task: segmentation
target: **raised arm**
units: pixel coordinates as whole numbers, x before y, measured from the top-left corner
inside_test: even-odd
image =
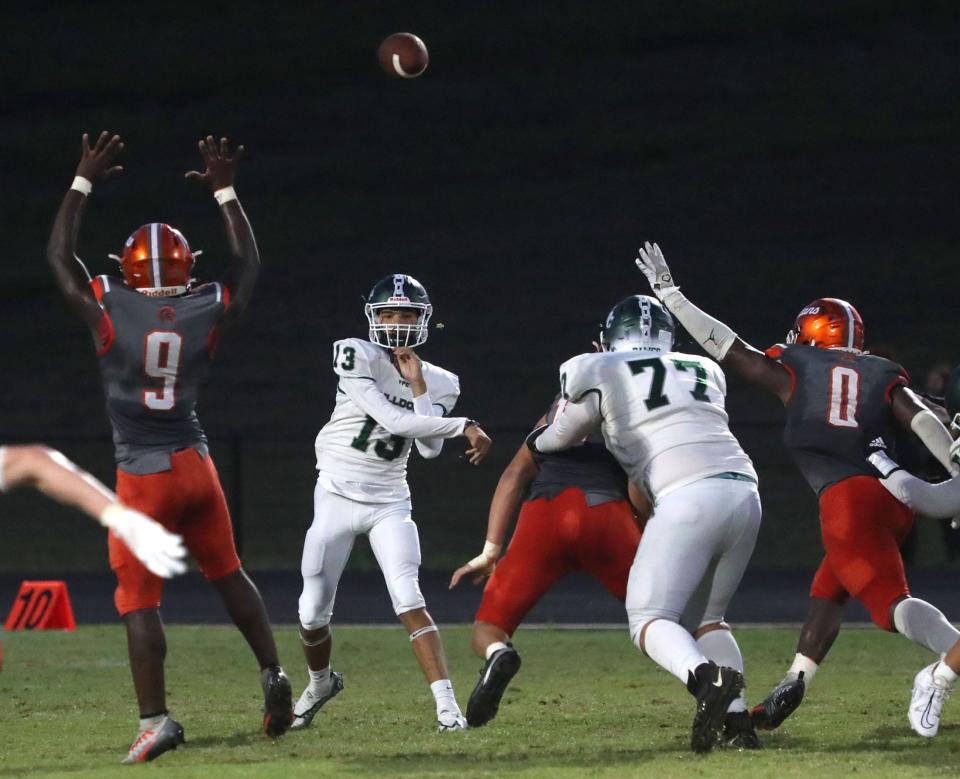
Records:
[[[229,141],[224,136],[218,143],[211,134],[204,140],[199,141],[199,149],[206,167],[204,172],[190,171],[185,174],[185,178],[201,181],[211,189],[218,204],[224,220],[232,262],[224,278],[231,294],[231,302],[224,314],[223,320],[225,325],[236,319],[248,305],[260,271],[260,258],[252,227],[241,205],[234,188],[237,165],[244,151],[243,145],[237,146],[231,157]]]
[[[636,263],[648,280],[654,293],[705,351],[717,360],[725,368],[731,369],[742,376],[748,381],[776,395],[784,402],[788,401],[792,386],[791,376],[782,365],[740,339],[727,325],[715,319],[692,304],[680,291],[658,245],[646,242],[640,250]]]
[[[454,588],[465,575],[473,574],[473,581],[476,585],[492,573],[500,554],[505,536],[530,483],[539,470],[534,457],[524,442],[518,450],[500,477],[490,504],[483,552],[456,570],[452,576],[449,587]],[[542,417],[537,424],[538,428],[546,422],[546,417]]]
[[[169,577],[187,569],[183,560],[185,553],[181,537],[170,533],[152,519],[119,503],[116,496],[94,477],[78,467],[58,451],[39,445],[0,447],[0,491],[21,487],[32,487],[58,502],[78,508],[114,532],[149,569],[159,576]]]
[[[53,272],[58,287],[72,309],[92,328],[96,328],[102,317],[102,311],[89,285],[90,276],[76,252],[77,242],[83,209],[94,184],[122,170],[122,166],[114,164],[124,145],[119,136],[103,131],[94,145],[90,146],[88,133],[82,136],[82,152],[73,183],[64,198],[56,215],[47,247],[47,260]]]

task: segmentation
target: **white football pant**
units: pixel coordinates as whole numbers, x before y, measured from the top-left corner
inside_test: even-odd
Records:
[[[303,590],[299,600],[299,618],[303,627],[312,630],[328,625],[331,620],[337,586],[350,554],[356,535],[366,533],[387,585],[395,613],[399,614],[425,606],[418,579],[421,555],[417,528],[411,517],[411,504],[409,500],[387,503],[361,503],[328,491],[318,483],[314,495],[314,520],[305,537],[301,567]]]
[[[637,646],[643,625],[655,619],[666,619],[680,624],[691,632],[703,625],[723,621],[726,609],[741,579],[752,553],[761,521],[761,505],[756,485],[751,482],[720,478],[706,478],[675,490],[657,502],[644,530],[628,581],[626,605],[632,640]]]

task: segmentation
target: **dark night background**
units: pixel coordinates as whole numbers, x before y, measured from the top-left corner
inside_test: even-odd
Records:
[[[259,240],[264,272],[247,318],[224,338],[199,409],[242,531],[243,556],[250,568],[295,571],[312,510],[313,438],[331,412],[335,384],[328,360],[333,339],[366,333],[361,297],[379,276],[403,270],[426,284],[445,330],[433,332],[421,355],[461,375],[461,413],[477,418],[496,438],[490,458],[477,470],[458,460],[462,442],[452,441],[439,462],[410,461],[415,517],[421,529],[425,567],[446,572],[480,551],[489,497],[502,469],[555,392],[558,364],[589,346],[606,311],[625,294],[648,291],[632,260],[643,239],[659,240],[687,296],[759,347],[780,341],[801,306],[819,295],[848,298],[861,310],[869,345],[891,347],[922,388],[929,367],[957,362],[953,279],[960,241],[957,215],[960,13],[953,2],[664,2],[467,2],[165,5],[47,3],[1,12],[6,44],[0,56],[0,154],[2,363],[0,441],[47,440],[112,484],[109,433],[90,336],[57,297],[43,254],[51,219],[73,175],[82,131],[116,130],[127,143],[124,174],[94,190],[80,237],[81,254],[93,273],[115,272],[108,257],[139,224],[160,220],[179,226],[202,256],[197,275],[215,278],[226,250],[221,220],[210,193],[181,177],[200,162],[195,141],[206,133],[225,134],[249,149],[236,186]],[[752,568],[812,572],[820,554],[815,501],[781,447],[778,403],[732,379],[728,403],[733,426],[760,471],[766,521]],[[107,570],[99,528],[31,494],[4,498],[0,574]],[[381,38],[397,30],[415,31],[430,47],[431,68],[415,82],[390,81],[379,69],[374,52]],[[922,567],[950,565],[937,523],[922,522],[913,559]],[[354,569],[375,565],[365,545],[357,544]]]

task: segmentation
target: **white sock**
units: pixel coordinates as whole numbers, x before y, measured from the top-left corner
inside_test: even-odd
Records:
[[[325,692],[330,680],[330,667],[329,665],[318,672],[308,668],[310,680],[309,687],[312,692],[317,693]]]
[[[160,727],[168,715],[166,714],[161,714],[153,717],[143,718],[139,718],[139,732],[142,733],[148,730],[154,730]]]
[[[743,673],[744,665],[740,649],[730,629],[716,629],[703,634],[696,641],[704,656],[713,661],[719,666],[725,666],[733,668]],[[741,691],[740,695],[729,705],[728,712],[741,712],[747,710],[745,692]]]
[[[497,651],[508,648],[504,642],[495,641],[488,646],[485,652],[485,658],[488,659]]]
[[[460,715],[460,709],[456,701],[452,684],[449,679],[441,679],[430,684],[430,689],[434,696],[438,714],[442,711],[455,711]]]
[[[800,653],[797,653],[784,679],[792,681],[799,678],[799,675],[802,671],[805,685],[809,687],[819,667],[818,664],[811,659]]]
[[[960,639],[960,633],[951,625],[937,608],[920,599],[909,597],[898,604],[894,610],[893,621],[897,630],[911,640],[942,656]]]
[[[945,662],[941,661],[935,667],[933,671],[934,678],[942,681],[945,686],[952,689],[959,675],[951,669]]]
[[[686,686],[690,674],[701,664],[708,662],[690,633],[678,624],[665,619],[658,619],[648,623],[644,636],[644,647],[647,655],[660,666],[674,675]]]

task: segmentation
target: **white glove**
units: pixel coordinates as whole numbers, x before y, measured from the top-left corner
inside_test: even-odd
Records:
[[[639,249],[639,255],[635,262],[647,279],[655,295],[662,301],[667,292],[677,289],[672,275],[661,250],[656,243],[645,242],[643,247]]]
[[[901,468],[885,451],[878,451],[871,452],[867,458],[870,463],[879,473],[882,478],[887,478],[895,471]]]
[[[100,522],[114,533],[153,574],[165,578],[169,578],[186,570],[186,550],[183,545],[181,536],[171,533],[149,517],[119,503],[112,503],[101,513]]]
[[[483,550],[480,555],[472,559],[453,573],[449,587],[451,589],[458,584],[462,577],[469,574],[475,574],[473,580],[476,585],[494,571],[502,545],[486,541]]]

